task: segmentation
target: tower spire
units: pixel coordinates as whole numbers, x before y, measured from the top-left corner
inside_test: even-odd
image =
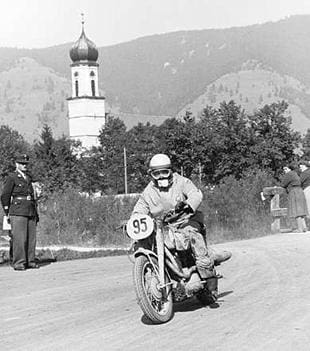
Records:
[[[84,28],[85,20],[84,12],[80,13],[82,29],[81,32],[79,39],[75,42],[71,48],[70,52],[70,56],[72,60],[74,63],[80,61],[91,61],[96,62],[98,58],[98,54],[99,54],[95,44],[89,39],[86,37]]]
[[[96,62],[98,58],[98,51],[95,44],[91,40],[86,37],[84,30],[85,17],[83,11],[80,14],[82,29],[79,39],[74,43],[70,50],[70,57],[72,61],[71,67],[72,87],[72,97],[68,99],[69,134],[71,139],[80,140],[83,148],[89,148],[100,145],[98,137],[105,123],[105,98],[99,94],[98,73],[98,68],[99,64]]]

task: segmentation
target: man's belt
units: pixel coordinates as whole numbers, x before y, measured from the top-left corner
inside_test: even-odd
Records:
[[[13,199],[16,200],[27,200],[29,201],[34,200],[32,196],[31,198],[31,195],[26,195],[28,196],[13,196]]]

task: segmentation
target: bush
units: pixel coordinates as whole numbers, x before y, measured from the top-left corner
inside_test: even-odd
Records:
[[[206,188],[204,191],[204,200],[201,208],[205,216],[205,222],[207,226],[208,237],[211,242],[218,242],[241,239],[265,235],[270,232],[270,226],[271,220],[270,213],[269,202],[262,202],[260,193],[264,187],[275,184],[274,178],[268,173],[259,170],[245,173],[239,181],[232,176],[224,178],[219,185],[212,188]]]
[[[64,191],[59,191],[49,195],[45,201],[39,205],[40,213],[40,220],[38,228],[38,241],[41,245],[54,244],[80,245],[93,246],[116,245],[125,245],[129,243],[129,239],[125,238],[121,230],[116,230],[122,220],[128,219],[135,201],[130,198],[121,198],[113,196],[106,196],[98,198],[93,198],[82,195],[75,189],[71,188]]]

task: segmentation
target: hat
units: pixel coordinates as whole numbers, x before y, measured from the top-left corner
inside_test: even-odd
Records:
[[[15,160],[15,162],[19,163],[23,163],[25,164],[29,163],[29,156],[26,154],[21,154],[17,156]]]

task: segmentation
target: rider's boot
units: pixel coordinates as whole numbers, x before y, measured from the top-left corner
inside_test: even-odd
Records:
[[[215,276],[214,276],[207,279],[206,280],[206,286],[209,292],[210,296],[212,302],[216,302],[216,301],[218,297],[218,278]]]
[[[218,278],[217,278],[215,269],[204,269],[198,268],[199,273],[201,277],[205,282],[205,287],[207,288],[209,295],[211,304],[212,303],[213,303],[217,300],[218,294]]]
[[[221,251],[216,251],[212,250],[212,254],[214,262],[214,265],[217,266],[221,264],[221,263],[226,261],[230,259],[232,255],[232,253],[228,251],[223,250]]]

